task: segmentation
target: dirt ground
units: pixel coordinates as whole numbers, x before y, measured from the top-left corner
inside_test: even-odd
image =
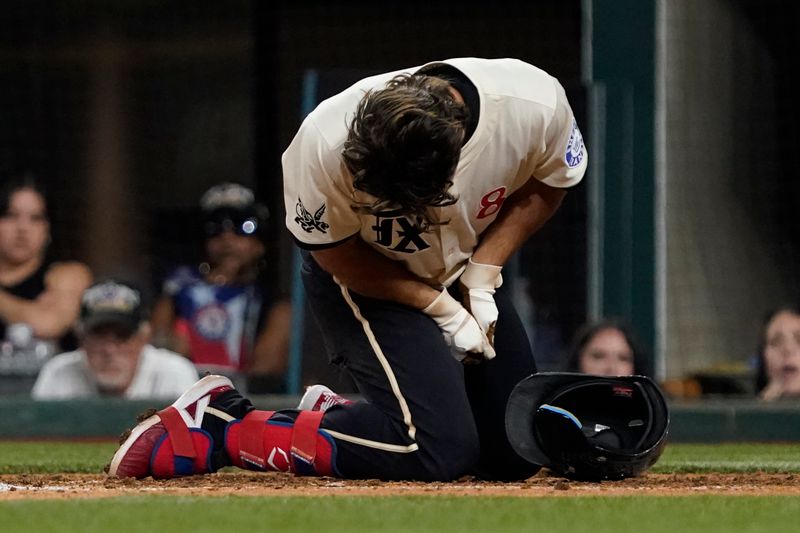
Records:
[[[111,479],[102,474],[20,475],[0,475],[0,501],[25,498],[101,498],[127,495],[156,494],[211,496],[361,495],[372,496],[416,495],[499,496],[528,497],[556,496],[675,495],[712,494],[741,495],[800,495],[800,475],[765,473],[737,474],[649,474],[636,478],[613,482],[591,483],[570,481],[555,477],[544,471],[522,482],[506,483],[487,482],[466,478],[450,483],[385,482],[374,480],[344,480],[329,478],[296,477],[280,473],[224,472],[209,475],[160,481],[155,480]]]

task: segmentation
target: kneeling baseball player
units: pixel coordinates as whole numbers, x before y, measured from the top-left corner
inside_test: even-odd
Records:
[[[540,467],[519,455],[507,437],[505,412],[511,392],[520,381],[537,372],[530,345],[501,276],[502,265],[556,212],[568,188],[582,180],[587,164],[587,149],[561,84],[546,72],[516,59],[457,58],[369,77],[320,104],[304,121],[282,158],[287,226],[303,251],[302,274],[308,300],[322,331],[330,361],[347,369],[365,401],[350,402],[321,386],[310,387],[297,410],[257,411],[223,376],[205,376],[171,406],[141,421],[125,439],[110,464],[109,474],[122,477],[170,477],[211,472],[231,464],[245,469],[290,471],[299,474],[394,480],[453,480],[467,474],[502,480],[525,479]]]

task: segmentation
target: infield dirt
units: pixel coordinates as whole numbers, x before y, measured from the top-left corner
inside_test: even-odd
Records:
[[[800,475],[767,473],[725,474],[649,474],[636,478],[620,481],[596,483],[570,481],[550,475],[546,471],[521,482],[488,482],[466,477],[450,483],[388,482],[376,480],[345,480],[330,478],[295,477],[289,474],[276,473],[228,472],[168,480],[111,479],[103,474],[46,474],[0,475],[0,500],[35,498],[99,498],[149,494],[209,496],[320,496],[325,495],[376,496],[420,495],[541,497],[546,496],[605,496],[658,495],[671,496],[703,494],[744,495],[800,495]]]

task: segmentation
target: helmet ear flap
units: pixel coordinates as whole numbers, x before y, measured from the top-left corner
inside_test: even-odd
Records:
[[[557,450],[565,450],[576,451],[585,447],[586,440],[582,430],[582,424],[576,416],[565,409],[546,404],[542,404],[536,411],[534,415],[534,426],[538,435],[537,436],[545,448]]]
[[[582,425],[576,416],[564,409],[546,404],[542,404],[534,414],[534,426],[537,439],[543,452],[551,459],[553,468],[563,471],[569,471],[569,457],[580,451],[587,449],[586,438],[582,430]]]

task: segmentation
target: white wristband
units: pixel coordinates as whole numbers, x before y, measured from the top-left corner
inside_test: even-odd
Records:
[[[460,277],[460,282],[469,289],[479,289],[492,290],[502,285],[502,275],[501,277],[502,266],[477,263],[470,258],[468,263],[464,271]]]
[[[434,301],[421,311],[438,321],[448,319],[457,313],[463,307],[461,303],[451,296],[448,291],[444,288]]]

